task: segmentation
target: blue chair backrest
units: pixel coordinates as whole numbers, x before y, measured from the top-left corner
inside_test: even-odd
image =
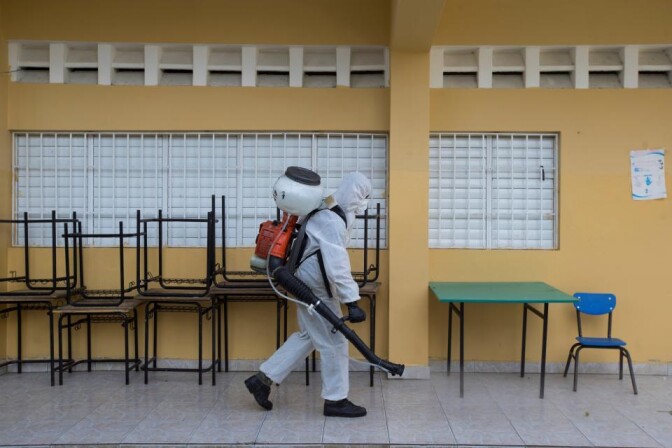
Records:
[[[601,315],[610,313],[616,306],[616,299],[615,295],[607,293],[584,293],[580,292],[573,295],[580,300],[574,303],[574,306],[579,312],[592,315]]]

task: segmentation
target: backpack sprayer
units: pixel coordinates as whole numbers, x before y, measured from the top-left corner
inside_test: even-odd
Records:
[[[303,281],[296,277],[286,264],[293,251],[302,250],[294,242],[298,233],[298,217],[308,215],[322,204],[322,189],[320,185],[320,175],[307,169],[298,167],[289,167],[274,185],[273,196],[277,206],[283,211],[282,221],[267,221],[261,224],[257,238],[255,252],[250,263],[254,271],[266,273],[273,288],[280,296],[304,306],[316,312],[334,326],[332,331],[340,331],[371,364],[388,372],[392,375],[402,376],[405,366],[402,364],[396,364],[378,357],[359,337],[356,333],[345,324],[346,318],[340,318],[329,309],[312,291]],[[271,279],[275,280],[298,300],[293,299],[282,294],[276,289]],[[306,226],[305,220],[301,225]]]

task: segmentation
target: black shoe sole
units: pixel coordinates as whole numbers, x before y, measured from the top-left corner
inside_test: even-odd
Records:
[[[367,414],[366,409],[363,413],[355,414],[346,413],[342,413],[335,411],[328,411],[324,410],[324,416],[333,417],[353,418],[357,418],[366,416]]]
[[[254,397],[256,402],[263,408],[268,411],[272,410],[273,404],[268,399],[270,392],[270,387],[259,384],[260,382],[253,377],[252,377],[245,380],[245,385],[248,390]],[[264,387],[266,387],[268,391],[264,391]]]

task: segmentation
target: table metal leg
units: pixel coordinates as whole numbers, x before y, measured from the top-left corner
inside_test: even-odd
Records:
[[[453,302],[449,303],[448,328],[448,337],[447,360],[447,374],[450,375],[451,368],[452,346],[452,318],[453,312],[459,319],[459,336],[460,340],[459,345],[459,355],[460,359],[459,363],[460,367],[460,397],[464,397],[464,302],[459,302],[459,307]]]
[[[524,377],[525,366],[527,323],[527,311],[531,312],[542,319],[543,326],[542,335],[542,348],[540,370],[540,398],[544,398],[545,375],[546,365],[547,334],[548,330],[548,303],[544,303],[544,307],[543,312],[540,311],[528,304],[524,304],[523,325],[523,334],[521,358],[521,377]]]
[[[547,346],[548,319],[549,307],[548,309],[549,303],[544,303],[543,324],[542,350],[541,363],[541,367],[540,390],[540,398],[543,399],[544,398],[545,378]]]
[[[464,302],[460,302],[460,311],[459,315],[460,319],[460,397],[462,398],[464,395]]]
[[[448,313],[448,329],[447,352],[447,375],[450,375],[451,371],[452,344],[452,320],[453,308],[452,304],[449,304]]]
[[[525,304],[523,307],[523,323],[522,340],[521,349],[520,372],[520,378],[524,377],[525,373],[526,346],[527,324],[527,315],[528,305]]]

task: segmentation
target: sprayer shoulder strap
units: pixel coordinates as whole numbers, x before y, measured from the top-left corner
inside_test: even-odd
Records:
[[[290,272],[294,273],[302,263],[313,255],[317,255],[320,269],[325,287],[330,298],[333,297],[331,292],[322,255],[319,249],[305,257],[303,257],[307,244],[306,232],[307,224],[311,217],[320,210],[315,210],[308,214],[301,224],[301,227],[294,243],[294,246],[287,266]],[[337,214],[343,221],[347,227],[347,221],[345,213],[339,205],[337,205],[327,210],[329,210]]]

